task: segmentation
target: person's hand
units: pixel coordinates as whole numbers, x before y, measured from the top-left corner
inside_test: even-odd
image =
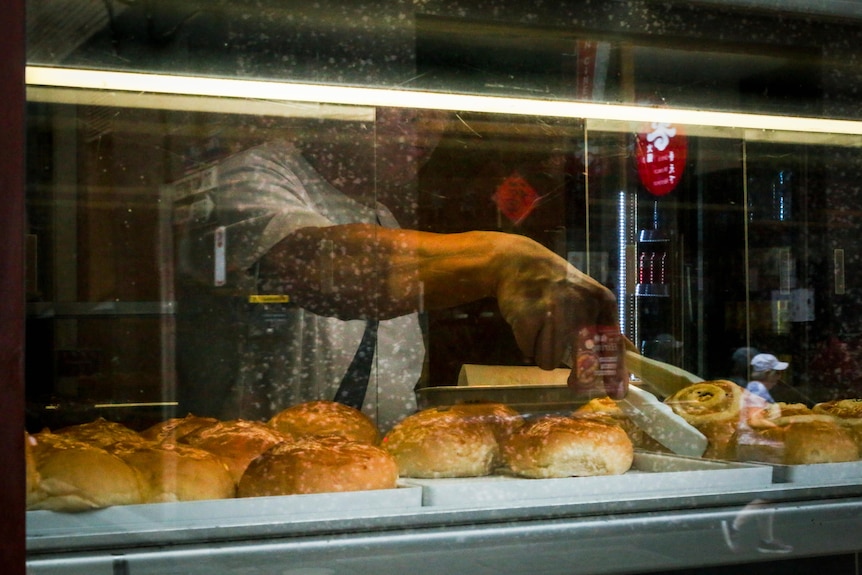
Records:
[[[565,362],[573,368],[569,381],[575,390],[590,394],[602,389],[612,397],[623,397],[627,391],[623,356],[624,342],[619,330],[616,299],[613,293],[595,280],[572,266],[562,258],[538,244],[520,236],[515,236],[511,247],[498,272],[497,297],[501,313],[513,330],[517,344],[525,356],[544,369],[555,369]],[[608,374],[608,366],[614,368],[612,374]]]

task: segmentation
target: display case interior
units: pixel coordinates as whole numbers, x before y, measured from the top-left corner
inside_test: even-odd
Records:
[[[752,10],[740,25],[733,10],[683,3],[538,3],[529,15],[507,1],[494,8],[429,1],[416,14],[397,3],[204,3],[80,1],[68,13],[74,32],[33,4],[27,78],[25,445],[31,466],[27,543],[34,572],[73,568],[71,554],[83,565],[127,569],[104,552],[138,550],[142,572],[156,572],[191,548],[230,555],[229,571],[242,572],[245,559],[301,558],[311,573],[330,568],[322,549],[331,537],[345,563],[395,572],[379,558],[429,553],[430,540],[465,541],[477,572],[494,571],[498,552],[533,528],[551,558],[605,519],[613,537],[637,532],[630,549],[612,561],[585,559],[581,572],[624,572],[665,569],[696,565],[700,559],[680,550],[697,535],[718,563],[757,558],[755,549],[729,556],[720,528],[753,500],[760,513],[777,509],[800,554],[854,552],[862,471],[860,432],[862,353],[857,272],[862,126],[856,117],[859,76],[844,39],[859,36],[853,23],[796,16],[776,39],[773,16]],[[600,392],[574,393],[584,372],[573,335],[564,359],[553,365],[526,351],[510,302],[501,299],[507,281],[529,274],[527,257],[485,292],[485,277],[449,278],[450,305],[439,305],[416,277],[357,289],[395,269],[413,269],[413,256],[444,238],[475,238],[478,231],[496,239],[476,259],[493,252],[500,262],[516,237],[564,275],[543,275],[612,295],[621,352],[641,357],[624,376],[630,396],[612,398],[599,374]],[[369,448],[385,459],[386,485],[333,488],[330,476],[302,482],[289,493],[261,488],[284,461],[275,455],[308,438],[278,426],[279,416],[291,408],[318,409],[346,407],[374,432]],[[542,475],[551,464],[524,471],[512,438],[559,419],[598,426],[619,440],[626,467],[617,473]],[[443,437],[438,453],[484,457],[480,473],[408,469],[395,445],[405,421],[431,413],[462,433]],[[47,464],[70,452],[133,468],[129,498],[58,493],[42,474],[87,472],[88,465]],[[220,455],[227,491],[206,495],[219,473],[195,476],[196,494],[165,486],[182,481],[179,462],[166,474],[164,462],[189,448],[215,453],[215,435],[229,427],[242,427],[240,454]],[[744,347],[771,354],[782,368],[769,405],[745,403],[752,364],[735,371],[734,354]],[[374,229],[361,254],[314,234],[323,229],[366,230]],[[376,336],[362,398],[356,403],[344,384]],[[495,423],[516,421],[515,428],[468,427],[467,404],[493,404]],[[824,506],[839,535],[806,542],[805,531]],[[146,484],[132,460],[159,457],[162,492]],[[98,447],[76,435],[84,428],[126,434]],[[598,321],[598,304],[585,296],[574,320]],[[685,434],[650,434],[632,420],[684,430]],[[817,429],[799,439],[786,430],[792,418]],[[119,472],[87,478],[87,489],[123,479]],[[421,233],[376,251],[393,230]],[[210,569],[217,554],[199,563],[179,558],[189,571]],[[410,305],[390,311],[391,293],[410,294]],[[732,411],[700,417],[689,407],[728,407]]]

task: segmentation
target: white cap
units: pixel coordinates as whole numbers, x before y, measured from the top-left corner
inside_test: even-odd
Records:
[[[778,358],[770,354],[757,354],[751,361],[751,365],[754,371],[761,372],[774,370],[779,371],[787,369],[790,363],[778,361]]]

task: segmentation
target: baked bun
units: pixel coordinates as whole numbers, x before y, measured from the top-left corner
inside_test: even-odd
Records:
[[[531,422],[514,433],[503,447],[503,454],[508,469],[515,475],[532,478],[556,478],[576,476],[615,475],[624,473],[630,469],[633,462],[633,446],[628,436],[622,428],[616,425],[599,421],[558,416],[545,416]]]
[[[777,402],[772,405],[776,405],[782,416],[791,416],[808,415],[814,413],[812,409],[805,404],[801,403],[795,403]]]
[[[29,508],[34,502],[40,487],[41,477],[38,471],[34,453],[35,438],[25,431],[24,436],[25,469],[26,501],[26,506]]]
[[[235,483],[239,482],[249,463],[258,456],[268,449],[291,438],[266,424],[262,422],[238,419],[201,427],[195,431],[184,436],[183,443],[205,450],[218,456],[226,465]]]
[[[315,438],[308,438],[276,445],[251,462],[241,480],[237,492],[239,497],[250,497],[386,489],[395,488],[398,477],[397,465],[391,455],[379,447],[334,436]]]
[[[634,423],[622,410],[616,401],[608,397],[594,398],[578,408],[570,415],[574,418],[580,418],[599,421],[620,426],[630,438],[635,448],[660,452],[669,452],[669,450],[651,437]]]
[[[502,403],[486,402],[477,402],[475,403],[463,403],[454,405],[449,408],[453,412],[458,414],[466,419],[489,425],[499,445],[503,442],[516,430],[524,425],[525,421],[522,415],[516,410]]]
[[[833,421],[815,420],[792,422],[787,425],[784,434],[785,451],[784,464],[808,464],[856,461],[859,457],[859,450],[849,433]]]
[[[714,380],[696,383],[685,387],[665,399],[665,403],[675,412],[707,437],[708,445],[703,455],[704,458],[734,459],[732,440],[742,416],[743,405],[747,403],[746,397],[754,395],[735,383],[727,380]]]
[[[188,414],[184,417],[180,418],[172,418],[153,425],[139,433],[146,440],[159,442],[180,442],[184,440],[185,436],[202,428],[214,425],[220,422],[215,418],[197,416],[192,414]]]
[[[235,482],[224,462],[215,455],[205,450],[181,444],[146,442],[117,442],[106,449],[120,458],[138,472],[143,481],[143,502],[147,503],[201,500],[231,498],[235,496]]]
[[[112,422],[100,417],[93,421],[86,423],[64,427],[54,432],[58,435],[81,441],[90,445],[103,448],[119,441],[143,441],[142,436],[137,432],[120,423]]]
[[[317,437],[333,435],[346,438],[355,441],[375,445],[380,441],[379,432],[374,422],[362,412],[352,407],[333,401],[318,400],[295,405],[283,410],[270,419],[269,425],[285,434],[295,437]]]
[[[814,413],[828,414],[843,419],[858,419],[862,418],[862,399],[858,398],[852,399],[843,399],[819,403],[814,405],[812,409]]]
[[[393,427],[384,438],[382,444],[395,458],[401,476],[419,478],[476,477],[490,474],[499,458],[500,450],[492,428],[485,420],[464,414],[471,408],[451,408],[441,407],[427,409],[408,416]]]
[[[142,480],[136,471],[118,457],[98,447],[71,438],[45,431],[34,435],[35,443],[32,452],[40,479],[38,486],[29,501],[28,509],[75,512],[117,505],[139,504],[143,502]]]
[[[813,406],[812,410],[814,413],[830,415],[836,418],[836,422],[846,429],[854,440],[862,457],[862,399],[844,399],[820,403]]]
[[[792,465],[852,461],[858,459],[859,449],[850,432],[839,424],[837,418],[830,415],[816,413],[798,404],[783,404],[779,403],[751,411],[746,426],[741,426],[735,437],[735,459],[742,461],[754,461]]]

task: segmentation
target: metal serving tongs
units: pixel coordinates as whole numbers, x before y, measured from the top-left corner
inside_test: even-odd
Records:
[[[707,437],[687,422],[653,394],[635,385],[629,385],[627,396],[616,401],[623,413],[645,432],[672,452],[681,455],[700,457],[705,452],[708,442]],[[661,394],[668,396],[689,385],[705,381],[699,377],[675,366],[642,356],[630,347],[626,348],[625,355],[626,366],[630,372]]]

